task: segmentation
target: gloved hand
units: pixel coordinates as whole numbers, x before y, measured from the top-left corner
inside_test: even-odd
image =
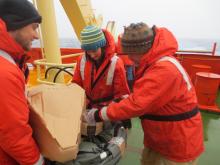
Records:
[[[84,120],[89,124],[87,125],[92,125],[90,126],[96,125],[95,117],[95,113],[99,112],[98,111],[98,109],[97,108],[93,108],[91,109],[87,109],[83,116],[84,116]]]
[[[125,129],[128,129],[126,128],[131,129],[132,127],[131,119],[126,119],[128,120],[123,120],[121,121],[123,126],[124,126]]]
[[[43,165],[57,165],[56,161],[52,161],[48,159],[45,158],[45,164]]]

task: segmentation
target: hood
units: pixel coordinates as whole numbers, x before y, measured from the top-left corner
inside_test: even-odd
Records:
[[[6,25],[4,21],[1,18],[0,20],[0,37],[1,35],[0,40],[0,49],[6,52],[12,56],[12,57],[15,61],[19,61],[22,57],[22,54],[23,56],[25,52],[23,48],[11,37],[7,31]]]
[[[178,49],[178,44],[175,38],[171,32],[165,28],[157,28],[155,27],[154,29],[156,34],[152,47],[142,58],[140,62],[140,64],[137,70],[137,74],[136,72],[137,77],[141,76],[147,68],[158,60],[162,57],[167,56],[173,56]]]
[[[116,50],[116,47],[114,39],[110,32],[106,31],[108,30],[101,29],[103,30],[107,43],[106,41],[105,52],[105,57],[110,58],[113,56]]]

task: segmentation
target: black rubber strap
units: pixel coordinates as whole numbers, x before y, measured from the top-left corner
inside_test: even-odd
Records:
[[[168,116],[164,115],[163,116],[161,115],[154,115],[146,114],[140,117],[141,120],[145,120],[146,118],[146,120],[161,121],[180,121],[188,119],[193,117],[194,116],[198,113],[199,113],[199,111],[198,107],[195,107],[193,110],[183,113],[175,115],[166,115]]]

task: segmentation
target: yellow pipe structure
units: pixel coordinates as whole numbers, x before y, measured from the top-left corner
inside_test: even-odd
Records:
[[[83,28],[87,25],[86,20],[85,20],[80,8],[79,4],[78,4],[77,0],[60,0],[61,3],[71,23],[78,38],[79,40],[80,38],[80,33]]]
[[[90,0],[60,0],[61,3],[73,27],[78,38],[79,40],[80,38],[80,33],[85,26],[90,25],[94,25],[101,26],[102,18],[103,17],[99,17],[98,20],[95,17],[92,9]]]
[[[47,62],[51,63],[55,63],[60,64],[62,63],[60,50],[59,46],[57,28],[55,15],[54,4],[54,0],[36,0],[37,6],[38,9],[43,18],[42,21],[41,27],[43,43],[44,47],[44,51],[45,57]],[[57,71],[53,70],[50,71],[48,80],[51,81],[52,81]],[[59,83],[63,83],[64,81],[63,75],[61,74],[57,79]]]

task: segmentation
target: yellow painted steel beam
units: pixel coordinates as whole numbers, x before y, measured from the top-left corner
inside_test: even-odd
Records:
[[[98,21],[95,17],[92,9],[90,0],[60,0],[61,3],[72,25],[79,40],[80,38],[80,33],[85,26],[90,25],[94,25],[101,26],[102,18],[103,17],[99,17]]]
[[[60,50],[59,45],[57,29],[55,14],[54,4],[54,0],[36,0],[38,10],[42,16],[42,24],[40,25],[41,27],[43,43],[45,57],[47,62],[51,63],[55,63],[60,64],[62,63]],[[52,81],[57,71],[51,71],[49,75],[49,81]],[[63,83],[64,82],[62,74],[58,77],[57,81],[58,80],[57,82]]]

